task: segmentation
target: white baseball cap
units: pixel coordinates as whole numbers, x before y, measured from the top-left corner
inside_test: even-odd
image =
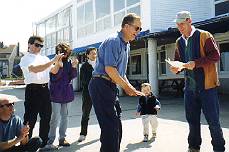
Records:
[[[182,23],[183,22],[187,20],[185,19],[191,18],[191,13],[188,11],[181,11],[179,12],[178,12],[175,19],[174,18],[174,22],[178,23]]]

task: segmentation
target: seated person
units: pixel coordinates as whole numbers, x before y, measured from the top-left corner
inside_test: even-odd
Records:
[[[8,95],[0,94],[0,151],[7,152],[23,152],[25,151],[34,152],[38,150],[42,143],[42,140],[38,137],[29,139],[28,135],[29,133],[29,128],[28,124],[23,125],[23,121],[21,120],[19,116],[14,115],[14,102],[16,101],[12,96]]]

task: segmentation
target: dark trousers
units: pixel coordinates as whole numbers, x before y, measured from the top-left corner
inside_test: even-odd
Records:
[[[188,140],[189,146],[190,148],[199,149],[202,141],[201,138],[201,126],[200,122],[201,110],[202,109],[204,115],[208,123],[211,136],[212,139],[211,142],[213,146],[213,150],[216,151],[220,151],[224,152],[225,148],[225,146],[224,148],[225,142],[220,124],[219,119],[219,102],[218,97],[217,90],[218,89],[215,88],[206,90],[196,92],[185,90],[184,98],[185,100],[185,104],[186,118],[189,124],[189,131]]]
[[[82,135],[86,136],[87,134],[88,123],[91,110],[92,106],[92,102],[88,91],[86,89],[86,91],[84,90],[82,94],[82,111],[81,126],[81,130],[80,135]]]
[[[4,151],[2,152],[26,152],[24,151],[29,152],[36,152],[38,149],[42,144],[42,140],[38,137],[33,137],[35,138],[31,138],[28,142],[27,144],[23,145],[15,146],[11,148]]]
[[[37,116],[39,113],[40,119],[39,136],[42,140],[43,141],[43,145],[42,146],[46,145],[46,144],[48,140],[48,135],[50,127],[49,124],[51,117],[51,108],[50,95],[49,90],[47,86],[43,87],[38,85],[39,86],[33,85],[28,85],[26,86],[25,95],[25,100],[24,104],[25,110],[24,119],[24,123],[26,123],[28,122],[30,127],[29,136],[31,138],[35,124],[37,120]]]
[[[120,146],[122,135],[122,126],[120,118],[120,114],[121,108],[118,101],[116,97],[117,93],[117,89],[115,84],[110,81],[106,80],[102,78],[92,78],[89,84],[89,91],[92,101],[93,106],[99,123],[101,129],[101,133],[100,138],[101,146],[100,151],[103,152],[119,152],[120,150]]]

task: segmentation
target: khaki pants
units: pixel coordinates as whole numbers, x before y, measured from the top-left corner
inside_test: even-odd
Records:
[[[142,115],[143,132],[143,135],[149,135],[149,124],[151,124],[152,132],[152,133],[156,133],[158,125],[157,115]]]

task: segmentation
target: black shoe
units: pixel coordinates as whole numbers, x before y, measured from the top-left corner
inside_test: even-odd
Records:
[[[60,140],[59,141],[59,146],[70,146],[70,143],[68,142],[64,139]]]
[[[189,148],[187,152],[200,152],[200,150],[191,148]]]

